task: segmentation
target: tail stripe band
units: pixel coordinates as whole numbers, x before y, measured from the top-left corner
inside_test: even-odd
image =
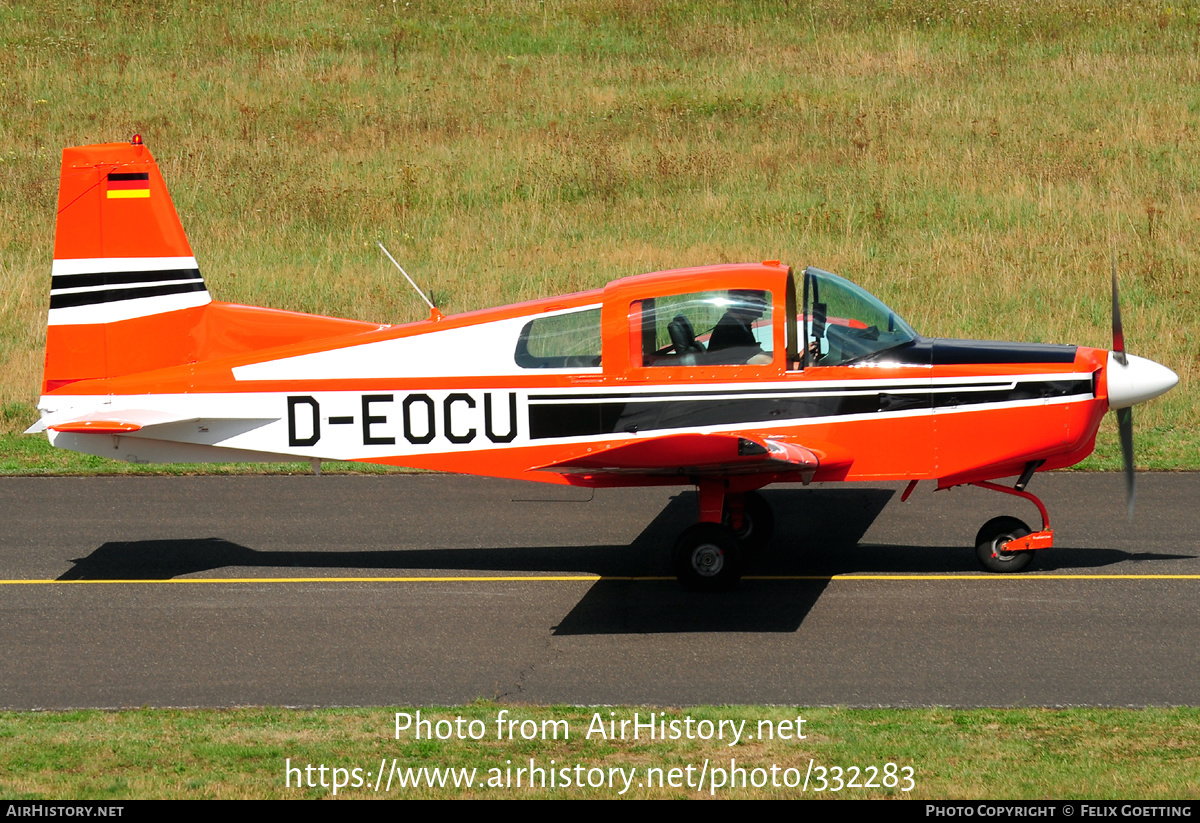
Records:
[[[62,294],[52,294],[49,308],[53,309],[113,302],[127,300],[199,291],[205,291],[205,286],[202,280],[196,280],[183,283],[168,283],[149,286],[74,292]]]
[[[114,286],[128,284],[147,284],[180,280],[201,280],[200,271],[195,268],[183,269],[144,271],[121,271],[81,274],[57,275],[52,278],[52,294],[60,294],[70,290],[101,286]]]
[[[194,257],[190,255],[177,256],[65,258],[54,259],[49,317],[49,326],[104,324],[204,305],[211,301]]]

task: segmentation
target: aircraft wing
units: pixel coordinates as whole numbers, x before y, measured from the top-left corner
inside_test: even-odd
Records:
[[[675,476],[734,475],[764,473],[797,473],[807,483],[820,464],[819,456],[805,447],[772,439],[730,434],[683,433],[641,439],[609,446],[599,445],[546,465],[538,466],[532,470],[569,474],[603,474]]]

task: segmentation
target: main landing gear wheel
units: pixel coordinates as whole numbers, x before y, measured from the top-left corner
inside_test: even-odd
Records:
[[[716,523],[698,523],[685,530],[680,536],[676,544],[673,555],[674,566],[677,577],[686,588],[698,591],[726,591],[735,587],[741,576],[741,546],[732,529]]]
[[[976,538],[976,552],[979,560],[987,571],[1002,573],[1017,573],[1028,567],[1033,558],[1033,552],[1028,550],[1012,552],[1004,552],[1004,547],[1009,541],[1031,534],[1031,529],[1022,521],[1013,517],[1001,516],[988,521],[979,531]]]
[[[739,540],[746,555],[751,557],[760,554],[765,548],[773,535],[775,518],[770,504],[758,492],[748,492],[743,495],[743,508],[742,525],[741,529],[732,527],[732,515],[727,504],[723,514],[722,523],[730,528]]]

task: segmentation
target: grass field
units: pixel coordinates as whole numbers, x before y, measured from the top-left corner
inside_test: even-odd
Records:
[[[1110,344],[1108,268],[1114,253],[1120,270],[1127,345],[1179,372],[1180,387],[1135,414],[1141,466],[1197,469],[1200,459],[1194,379],[1200,366],[1200,153],[1200,4],[1189,2],[958,0],[722,2],[483,0],[469,8],[420,0],[276,2],[165,0],[4,0],[0,13],[0,474],[142,472],[148,469],[58,453],[18,433],[36,419],[60,152],[66,146],[144,137],[162,168],[211,290],[217,299],[386,322],[420,319],[426,311],[374,246],[382,239],[448,313],[597,286],[621,275],[694,264],[775,258],[841,272],[879,295],[926,335]],[[283,788],[283,759],[354,767],[394,756],[425,765],[497,764],[494,746],[397,744],[382,710],[298,712],[250,709],[227,712],[0,714],[0,797],[263,797],[325,795]],[[822,737],[802,747],[747,749],[754,762],[856,764],[894,760],[917,768],[916,797],[1197,797],[1196,711],[926,711],[878,712],[822,709],[811,712]],[[504,751],[599,764],[679,764],[729,755],[718,747],[651,749],[575,744]],[[1118,450],[1110,421],[1087,467],[1116,467]],[[759,717],[776,708],[703,710]],[[586,710],[528,709],[581,717]],[[447,712],[496,712],[485,704]]]
[[[83,799],[172,798],[295,798],[332,796],[333,768],[360,770],[358,785],[346,774],[337,797],[611,798],[768,797],[935,799],[1177,799],[1198,797],[1196,737],[1200,730],[1200,712],[1194,709],[1098,710],[877,710],[723,707],[665,710],[649,708],[505,707],[483,702],[461,707],[420,710],[446,736],[460,717],[463,738],[477,733],[484,739],[417,739],[410,725],[396,737],[396,710],[415,717],[416,709],[325,710],[245,709],[225,711],[79,712],[26,715],[0,714],[0,795],[10,800],[56,797]],[[476,787],[400,788],[395,774],[391,791],[375,790],[373,773],[392,770],[393,759],[402,774],[409,768],[475,769]],[[593,780],[590,786],[517,786],[515,771],[531,761],[547,771],[569,768],[572,782]],[[631,739],[635,711],[645,723],[649,711],[676,724],[679,740]],[[776,739],[720,740],[702,722],[744,724],[743,734],[756,734],[771,723]],[[495,740],[498,714],[507,709],[504,719],[524,723],[531,740]],[[602,723],[628,721],[624,738],[604,739],[595,725],[597,715]],[[621,769],[634,779],[601,786],[598,770]],[[285,778],[288,763],[294,768],[315,767],[301,789],[297,771]],[[745,786],[728,784],[738,766],[745,768]],[[897,781],[884,786],[887,763],[896,764]],[[719,767],[727,771],[727,784],[711,788]],[[698,788],[706,761],[709,780]],[[808,776],[808,790],[795,785]]]

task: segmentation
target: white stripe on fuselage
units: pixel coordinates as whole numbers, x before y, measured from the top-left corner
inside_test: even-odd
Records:
[[[402,337],[317,352],[237,367],[232,370],[237,381],[295,381],[329,379],[394,379],[448,377],[494,377],[553,373],[600,374],[601,368],[527,369],[516,364],[515,349],[522,328],[533,319],[598,309],[597,304],[447,329],[437,329]]]

